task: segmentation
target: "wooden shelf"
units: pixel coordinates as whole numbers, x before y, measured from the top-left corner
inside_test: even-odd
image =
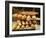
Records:
[[[37,15],[39,13],[37,12],[29,12],[25,11],[27,12],[21,12],[20,14],[31,15]]]
[[[26,22],[26,19],[23,19],[19,18],[21,19],[15,18],[14,17],[13,21],[20,20],[24,21],[25,20]],[[32,18],[29,20],[40,20],[40,18]]]
[[[37,15],[39,13],[37,12],[21,12],[17,14],[19,14],[30,15]],[[11,16],[15,17],[17,15],[14,14]]]
[[[34,30],[36,29],[14,29],[11,31],[27,31]]]

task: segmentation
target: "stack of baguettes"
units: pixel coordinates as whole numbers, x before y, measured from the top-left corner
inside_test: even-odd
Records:
[[[22,12],[18,14],[17,13],[12,15],[13,18],[11,18],[15,21],[12,22],[13,26],[12,24],[13,30],[17,30],[30,29],[37,29],[36,25],[37,27],[38,25],[36,20],[40,20],[41,19],[35,16],[39,14],[36,12]]]

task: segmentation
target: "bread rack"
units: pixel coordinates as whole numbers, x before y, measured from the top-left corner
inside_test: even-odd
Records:
[[[13,22],[17,20],[22,20],[22,21],[25,21],[20,18],[17,18],[15,17],[15,14],[18,14],[18,15],[21,14],[21,15],[30,15],[30,16],[35,16],[38,15],[38,12],[35,12],[33,8],[33,11],[23,11],[23,12],[15,13],[15,14],[12,14],[12,18],[15,18],[13,20],[15,20]],[[23,29],[18,29],[18,30],[29,30],[30,29],[31,30],[32,28],[23,28]],[[40,21],[40,18],[37,17],[36,18],[32,18],[30,20],[39,20]],[[26,20],[25,20],[26,21]],[[16,29],[17,30],[17,29]]]

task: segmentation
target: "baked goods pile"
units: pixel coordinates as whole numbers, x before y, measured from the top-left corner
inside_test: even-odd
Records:
[[[34,28],[34,30],[38,28],[36,26],[40,25],[38,21],[40,21],[40,18],[39,18],[35,16],[39,14],[36,12],[29,12],[25,11],[27,12],[16,13],[12,15],[12,20],[13,18],[12,22],[13,20],[12,24],[12,28],[14,32],[15,31],[28,30],[28,29],[33,30]]]

